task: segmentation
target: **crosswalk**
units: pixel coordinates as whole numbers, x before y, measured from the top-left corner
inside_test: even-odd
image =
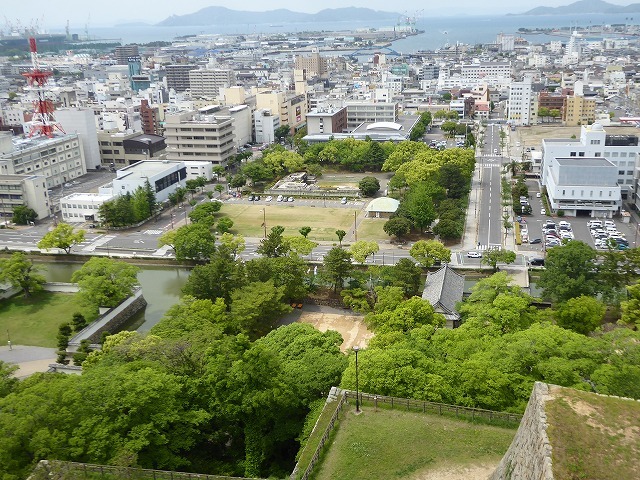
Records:
[[[496,244],[477,244],[475,250],[478,251],[494,250],[503,248],[502,247],[502,245]]]
[[[159,229],[148,229],[141,233],[148,235],[159,235],[163,233],[163,230]]]

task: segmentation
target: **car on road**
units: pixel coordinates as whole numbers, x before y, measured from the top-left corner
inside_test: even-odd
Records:
[[[546,209],[542,208],[544,209],[541,209],[541,215],[547,215]]]
[[[88,225],[88,228],[92,229],[97,227],[97,225],[93,223],[92,223]]]
[[[482,253],[477,251],[470,251],[467,253],[467,257],[470,258],[482,258]]]
[[[536,194],[536,198],[541,198],[541,192],[537,192]]]
[[[344,196],[341,200],[341,204],[346,204],[347,202],[347,198],[345,197]]]
[[[537,238],[530,240],[529,244],[540,244],[542,242],[541,238]]]
[[[67,188],[72,187],[72,184],[70,183],[65,183],[63,186]]]
[[[529,263],[530,263],[531,266],[544,266],[545,262],[543,258],[532,258]]]

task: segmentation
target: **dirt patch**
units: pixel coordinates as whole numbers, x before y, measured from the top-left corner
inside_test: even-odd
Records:
[[[344,340],[340,348],[344,352],[356,345],[361,348],[365,348],[370,338],[373,338],[373,332],[369,331],[363,321],[363,317],[359,315],[322,312],[302,312],[296,321],[310,324],[322,332],[329,330],[334,330],[339,332],[342,336]]]
[[[445,467],[433,470],[432,468],[427,472],[421,473],[414,477],[414,480],[476,480],[487,479],[495,470],[498,464],[497,463],[491,465],[485,464],[450,467]]]

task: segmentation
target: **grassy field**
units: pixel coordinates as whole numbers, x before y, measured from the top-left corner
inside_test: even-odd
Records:
[[[387,220],[388,219],[374,218],[363,218],[359,224],[358,229],[358,240],[377,241],[386,240],[390,238],[388,234],[384,232],[383,227]]]
[[[72,314],[77,311],[83,312],[82,308],[76,302],[75,295],[72,294],[41,292],[27,299],[20,295],[0,301],[0,331],[2,342],[6,341],[5,337],[8,331],[13,344],[47,347],[55,347],[59,324],[71,320]]]
[[[368,479],[372,480],[420,478],[431,471],[452,468],[491,464],[497,465],[515,436],[516,429],[477,424],[447,417],[395,410],[379,409],[375,411],[373,407],[364,407],[360,416],[353,415],[354,406],[345,406],[336,431],[313,476],[314,480]]]
[[[266,218],[267,230],[274,226],[279,225],[285,227],[285,235],[299,235],[298,229],[305,225],[313,228],[307,238],[311,240],[338,241],[334,231],[340,229],[348,232],[353,230],[354,216],[354,210],[343,208],[321,208],[302,206],[272,204],[266,206]],[[224,204],[221,210],[221,214],[232,219],[234,223],[231,233],[240,234],[246,237],[262,237],[264,232],[263,225],[263,206],[232,204]],[[358,215],[364,215],[360,211]]]
[[[601,396],[564,388],[558,388],[559,392],[553,392],[556,398],[546,402],[546,410],[549,427],[547,431],[552,447],[552,463],[555,478],[612,480],[637,478],[640,471],[640,430],[637,425],[640,414],[640,402]]]

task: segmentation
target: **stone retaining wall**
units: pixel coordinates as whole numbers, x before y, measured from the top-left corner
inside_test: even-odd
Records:
[[[121,329],[122,326],[128,322],[130,318],[138,312],[146,307],[147,303],[142,294],[142,290],[139,286],[131,296],[126,299],[117,306],[111,309],[101,316],[70,339],[67,351],[69,354],[75,353],[82,340],[88,339],[93,344],[97,344],[100,340],[103,332],[113,333]]]
[[[547,434],[547,422],[545,410],[545,401],[550,399],[549,390],[549,385],[540,382],[536,382],[519,428],[508,450],[489,480],[553,480],[552,461],[552,449]]]

